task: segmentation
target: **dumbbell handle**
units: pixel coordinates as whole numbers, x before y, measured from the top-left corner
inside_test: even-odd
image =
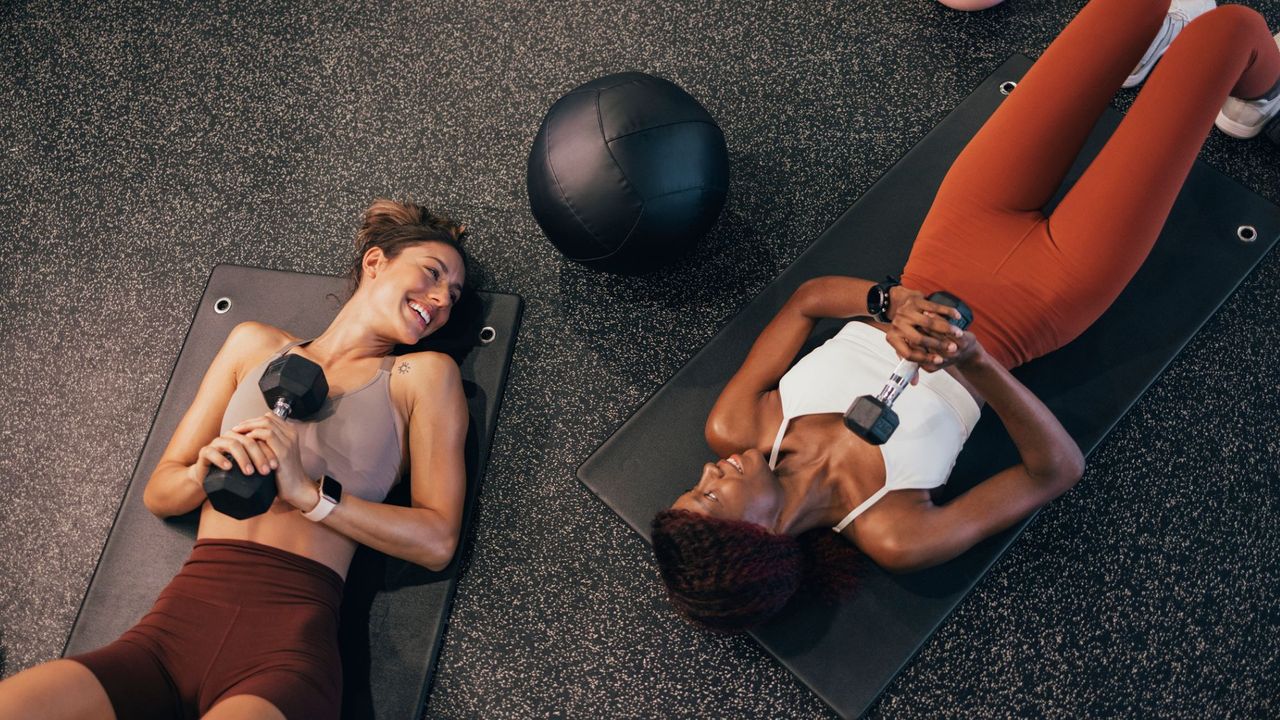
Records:
[[[888,381],[876,397],[887,406],[891,406],[904,389],[908,386],[918,370],[918,363],[903,359],[892,372]]]
[[[292,408],[291,404],[286,397],[279,397],[276,401],[272,411],[278,416],[283,419],[287,419],[291,412]]]
[[[888,381],[875,398],[890,407],[897,398],[909,384],[918,371],[919,364],[913,361],[902,359],[891,374]],[[942,292],[936,292],[928,296],[928,300],[960,309],[962,318],[950,320],[952,325],[965,330],[972,320],[972,313],[964,303],[950,293]]]

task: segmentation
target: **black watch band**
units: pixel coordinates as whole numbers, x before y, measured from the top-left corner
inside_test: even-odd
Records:
[[[901,284],[895,276],[888,276],[886,281],[874,285],[868,292],[867,305],[869,314],[880,322],[889,323],[890,319],[888,314],[890,309],[890,292],[892,288]]]

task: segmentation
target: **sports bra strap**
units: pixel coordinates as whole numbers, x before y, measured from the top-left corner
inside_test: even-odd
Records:
[[[293,341],[285,345],[277,351],[270,359],[273,360],[280,357],[294,347],[312,342],[313,339]],[[388,354],[380,361],[380,371],[389,374],[398,356]]]
[[[291,349],[297,346],[310,342],[312,340],[297,340],[288,343],[278,350],[272,357],[272,359],[278,358],[289,351]]]
[[[836,525],[831,528],[836,534],[841,532],[860,515],[868,509],[886,494],[890,489],[887,484],[860,504],[849,513]]]
[[[779,428],[769,456],[769,469],[775,470],[778,459],[778,452],[789,423],[790,418],[784,417]]]

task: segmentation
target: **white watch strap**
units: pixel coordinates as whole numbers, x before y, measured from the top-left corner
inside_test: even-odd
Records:
[[[321,492],[319,493],[319,500],[316,506],[308,512],[303,513],[303,517],[314,522],[319,522],[325,519],[337,505],[330,500]]]

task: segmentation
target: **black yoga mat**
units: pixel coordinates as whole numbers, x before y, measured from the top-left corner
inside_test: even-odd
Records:
[[[703,441],[703,424],[720,390],[745,357],[756,336],[804,279],[836,273],[875,279],[901,270],[938,186],[957,154],[1002,101],[1001,83],[1020,80],[1032,61],[1017,55],[1004,64],[869,189],[864,196],[751,302],[579,468],[578,478],[647,540],[650,519],[695,481],[701,464],[714,457]],[[1149,259],[1119,299],[1091,329],[1070,345],[1020,369],[1014,374],[1044,400],[1086,452],[1091,451],[1280,237],[1280,209],[1208,166],[1197,162]],[[920,573],[894,576],[872,567],[858,595],[836,608],[798,603],[753,636],[842,716],[861,715],[1023,529],[1025,522],[944,565]],[[987,410],[962,452],[944,491],[949,498],[1018,461],[1016,451],[993,412]],[[1120,121],[1121,114],[1111,109],[1101,119],[1055,203]],[[814,343],[832,334],[839,324],[827,320],[815,330]],[[1242,225],[1254,228],[1257,236],[1248,243],[1237,236]]]
[[[342,278],[221,265],[213,270],[63,654],[74,655],[111,642],[140,618],[179,569],[194,543],[197,513],[164,522],[156,518],[141,504],[144,487],[211,361],[235,324],[246,320],[262,321],[306,338],[318,336],[337,313],[347,285]],[[452,600],[461,550],[447,569],[436,572],[362,548],[357,553],[348,577],[342,611],[342,651],[344,667],[344,717],[420,718]],[[448,351],[459,363],[471,416],[465,450],[468,485],[462,535],[464,539],[488,455],[521,314],[522,301],[515,295],[477,293],[458,306],[449,324],[420,347]],[[387,501],[408,504],[407,482],[396,487]]]
[[[1271,142],[1277,145],[1280,145],[1280,119],[1273,119],[1264,129],[1264,134]]]

